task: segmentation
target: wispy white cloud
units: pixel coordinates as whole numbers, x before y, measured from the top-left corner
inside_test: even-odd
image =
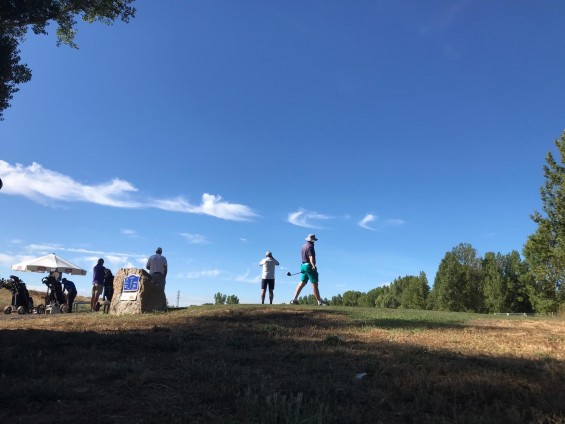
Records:
[[[204,269],[204,270],[188,272],[186,273],[182,273],[177,277],[184,279],[190,279],[209,278],[216,277],[223,273],[221,272],[223,271],[216,269]]]
[[[377,216],[371,213],[367,213],[358,223],[359,226],[365,229],[373,231],[377,230],[368,225],[377,220]]]
[[[405,221],[403,219],[391,218],[386,219],[383,221],[379,220],[378,216],[372,213],[367,213],[357,224],[362,228],[373,231],[380,231],[387,227],[397,227],[405,224]]]
[[[120,230],[121,234],[132,237],[136,237],[137,236],[137,232],[134,230],[125,228]]]
[[[240,282],[249,283],[256,284],[254,283],[259,283],[261,280],[261,276],[262,275],[258,274],[252,277],[249,269],[247,269],[245,273],[237,276],[235,277],[235,281]]]
[[[300,208],[298,211],[290,213],[288,215],[287,221],[292,224],[298,226],[308,228],[317,229],[324,228],[311,221],[329,220],[332,217],[325,215],[321,214],[314,211],[308,211],[304,209]]]
[[[186,233],[182,233],[180,234],[188,243],[193,244],[205,244],[209,243],[205,236],[198,234]]]
[[[44,168],[41,164],[35,163],[27,167],[20,164],[13,166],[6,162],[0,160],[0,173],[4,182],[3,193],[10,195],[20,195],[42,204],[53,204],[57,201],[74,202],[86,202],[109,206],[128,208],[134,208],[143,206],[138,202],[129,200],[127,195],[138,191],[133,185],[126,181],[115,179],[108,183],[96,185],[86,185],[78,183],[68,176]]]
[[[3,265],[10,266],[16,263],[23,261],[22,256],[17,256],[13,255],[3,254],[0,253],[0,265]]]
[[[259,216],[251,209],[247,206],[240,204],[230,203],[222,200],[221,196],[203,193],[201,204],[197,206],[189,203],[186,199],[181,196],[169,199],[155,199],[150,204],[151,207],[173,212],[177,212],[199,214],[210,215],[224,220],[241,221],[249,221]]]
[[[387,219],[385,222],[387,226],[400,226],[406,223],[405,222],[405,221],[401,219],[391,218],[392,219]]]
[[[227,202],[218,195],[203,193],[200,205],[192,205],[182,196],[166,199],[135,199],[131,197],[139,192],[130,182],[116,178],[109,182],[95,185],[88,185],[80,183],[68,176],[45,168],[40,164],[33,162],[28,168],[20,164],[12,165],[7,162],[0,160],[0,173],[4,183],[2,194],[22,196],[44,205],[55,205],[59,202],[84,202],[107,206],[123,208],[155,208],[168,211],[185,213],[209,215],[221,219],[235,221],[249,221],[259,216],[250,207],[240,204]]]

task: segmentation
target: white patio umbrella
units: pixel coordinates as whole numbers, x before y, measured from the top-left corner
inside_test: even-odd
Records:
[[[11,266],[11,270],[17,271],[36,272],[52,272],[56,271],[60,273],[65,273],[73,275],[86,275],[87,271],[52,253],[48,255],[25,261]]]

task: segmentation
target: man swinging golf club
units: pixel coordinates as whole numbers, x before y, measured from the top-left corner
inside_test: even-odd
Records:
[[[327,306],[327,303],[321,299],[318,287],[318,274],[316,266],[316,256],[314,246],[314,242],[318,240],[314,234],[309,234],[306,238],[306,243],[302,246],[301,251],[302,262],[301,269],[302,276],[301,277],[301,281],[296,288],[294,298],[290,303],[293,304],[298,304],[298,296],[309,280],[311,281],[313,293],[317,301],[319,306]]]
[[[271,305],[273,303],[275,280],[275,267],[279,265],[279,262],[273,257],[271,251],[266,251],[265,258],[260,261],[259,265],[263,267],[262,275],[261,290],[261,303],[264,304],[266,291],[268,286],[269,292],[269,300]]]

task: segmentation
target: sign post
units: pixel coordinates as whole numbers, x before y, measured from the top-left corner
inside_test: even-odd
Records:
[[[137,300],[137,297],[139,285],[139,276],[132,274],[125,278],[123,286],[123,290],[120,299],[122,301],[133,301]]]

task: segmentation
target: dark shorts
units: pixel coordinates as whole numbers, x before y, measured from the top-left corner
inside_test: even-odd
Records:
[[[266,289],[268,285],[270,291],[273,291],[275,286],[275,279],[262,279],[261,285],[261,289]]]

